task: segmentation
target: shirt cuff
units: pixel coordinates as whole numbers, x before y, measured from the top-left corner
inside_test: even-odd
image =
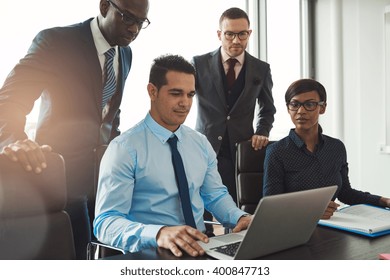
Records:
[[[163,226],[164,228],[164,225],[146,225],[141,234],[141,241],[143,245],[142,246],[143,248],[150,247],[157,247],[157,240],[156,238],[158,233]]]
[[[233,214],[233,219],[231,220],[235,221],[235,225],[237,225],[238,221],[242,216],[249,215],[249,213],[247,213],[241,210],[239,210]]]

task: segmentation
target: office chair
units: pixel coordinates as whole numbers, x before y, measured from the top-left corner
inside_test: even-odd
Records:
[[[243,141],[236,144],[237,148],[236,153],[236,164],[235,171],[236,175],[237,203],[239,208],[251,214],[253,214],[256,209],[258,203],[262,197],[263,189],[263,176],[265,152],[266,147],[256,151],[252,147],[251,141]],[[268,145],[274,142],[271,140]]]
[[[54,153],[46,153],[47,168],[40,174],[25,171],[18,162],[13,162],[4,155],[0,155],[0,259],[14,260],[19,259],[29,260],[36,259],[75,259],[75,251],[71,224],[69,216],[64,210],[66,203],[66,185],[64,160],[61,155]]]
[[[98,182],[100,163],[103,156],[106,150],[108,145],[104,144],[106,145],[101,145],[97,146],[94,150],[94,178],[93,187],[89,190],[88,197],[88,211],[91,225],[90,223],[91,232],[93,233],[93,222],[95,215],[95,205],[97,192]],[[96,239],[95,238],[93,234],[92,235],[92,240]]]
[[[124,250],[105,244],[97,240],[93,240],[87,244],[87,260],[93,260],[126,253]],[[94,186],[92,194],[89,198],[89,200],[93,201],[93,206],[95,203],[97,192],[99,173],[100,163],[103,156],[108,146],[109,145],[101,145],[94,149],[95,155],[94,180]],[[93,233],[93,228],[92,231]]]

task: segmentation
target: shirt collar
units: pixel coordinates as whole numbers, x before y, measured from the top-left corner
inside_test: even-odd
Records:
[[[305,146],[305,144],[303,140],[296,134],[295,129],[291,129],[289,133],[289,136],[290,138],[297,147],[301,149],[301,148]]]
[[[306,146],[303,140],[296,134],[295,129],[291,129],[289,133],[289,136],[290,138],[297,147],[301,149],[301,148],[306,147]],[[319,142],[318,147],[322,147],[323,143],[324,143],[325,139],[323,136],[322,132],[322,128],[323,127],[319,126]]]
[[[98,18],[96,17],[91,21],[91,25],[90,23],[93,39],[99,56],[101,55],[105,55],[103,54],[112,47],[107,41],[103,35],[101,31],[98,26]],[[117,45],[116,47],[115,46],[117,52]]]
[[[150,114],[150,112],[149,111],[145,118],[145,123],[146,125],[157,138],[164,144],[170,138],[174,135],[176,135],[178,139],[179,142],[182,141],[183,135],[182,126],[178,126],[180,127],[173,133],[159,124],[154,120]]]
[[[225,63],[226,63],[228,59],[232,58],[236,58],[241,66],[242,65],[243,65],[245,58],[245,50],[243,53],[236,57],[230,57],[221,47],[221,52],[222,62]]]

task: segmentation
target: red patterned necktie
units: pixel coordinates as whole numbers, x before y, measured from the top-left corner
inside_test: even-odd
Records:
[[[238,61],[238,60],[234,58],[231,58],[227,60],[229,67],[226,75],[227,81],[227,83],[228,89],[232,88],[233,85],[236,79],[235,75],[235,71],[234,69],[235,65]]]

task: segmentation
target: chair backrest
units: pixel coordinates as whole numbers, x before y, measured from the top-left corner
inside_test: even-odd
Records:
[[[266,148],[255,151],[252,146],[250,141],[243,141],[237,144],[236,155],[236,164],[235,171],[236,175],[237,203],[239,208],[249,213],[253,214],[262,196],[263,190],[263,176],[265,152]],[[271,140],[268,145],[272,143]]]
[[[122,250],[102,243],[99,241],[93,240],[87,244],[87,259],[92,260],[111,256],[126,253]],[[94,183],[93,196],[88,198],[95,206],[95,202],[97,193],[99,174],[100,164],[103,156],[108,146],[109,145],[101,145],[94,149],[95,155],[94,178],[95,182]],[[94,208],[93,211],[94,214]],[[93,233],[93,227],[92,230]]]
[[[27,260],[34,259],[75,259],[75,251],[71,224],[69,216],[64,210],[66,203],[66,185],[64,160],[59,154],[53,153],[45,154],[48,167],[40,174],[25,171],[18,162],[11,162],[5,155],[0,156],[0,259],[23,259]]]
[[[91,232],[93,233],[93,221],[95,217],[95,204],[97,192],[99,173],[100,163],[105,152],[108,146],[109,145],[103,144],[105,145],[100,145],[94,149],[94,183],[93,187],[92,192],[89,193],[88,198],[88,209],[90,218],[91,226]],[[92,234],[92,240],[93,240],[97,239]]]

